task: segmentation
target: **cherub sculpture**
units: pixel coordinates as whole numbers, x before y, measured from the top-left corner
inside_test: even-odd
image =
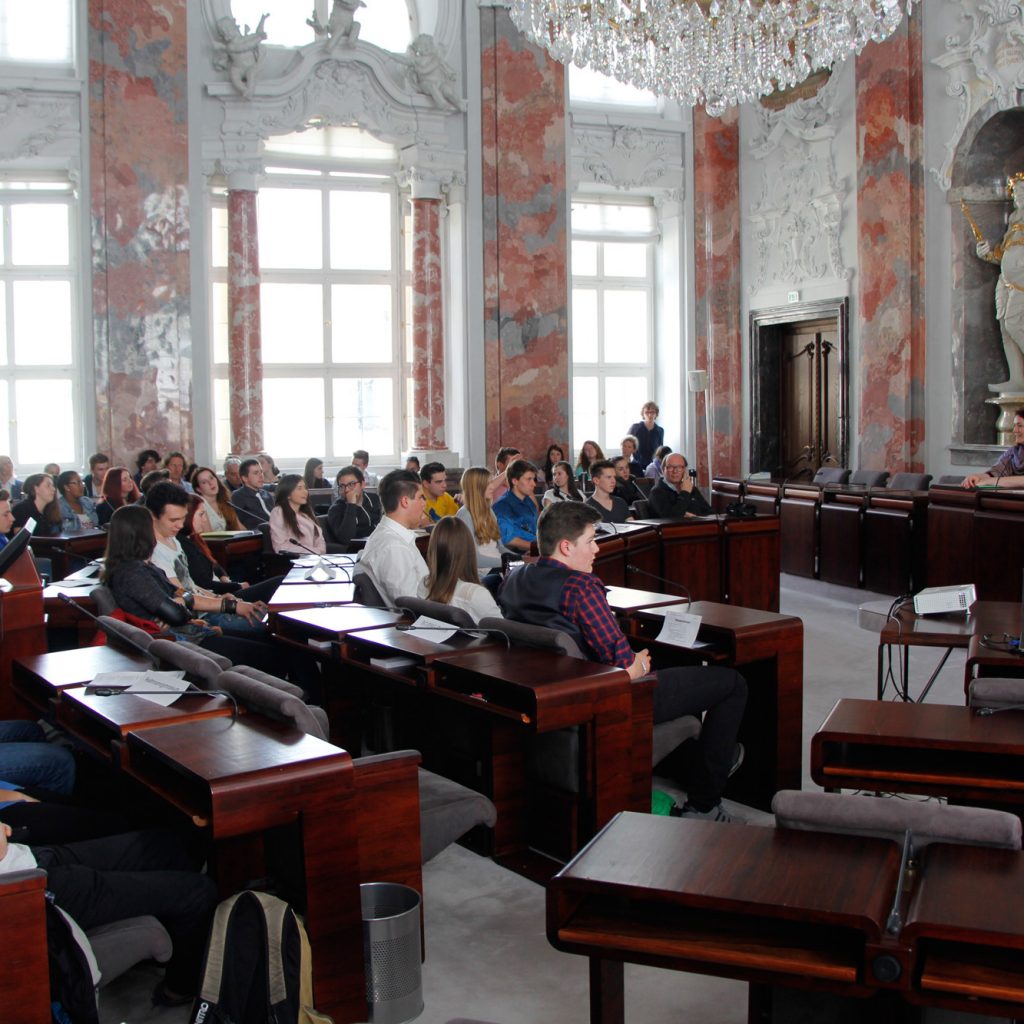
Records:
[[[415,90],[429,96],[435,105],[442,109],[454,109],[462,111],[466,109],[465,101],[459,96],[454,87],[456,75],[444,60],[433,38],[428,34],[419,34],[407,49],[406,54],[396,58],[401,62],[408,65],[407,76],[411,86]]]
[[[333,0],[332,9],[326,25],[320,22],[314,9],[312,17],[305,22],[313,29],[318,41],[327,41],[330,51],[341,45],[351,47],[355,45],[360,32],[360,24],[354,20],[355,12],[366,5],[362,0]]]
[[[261,44],[267,37],[263,27],[269,14],[263,14],[255,31],[250,33],[246,24],[244,34],[232,17],[222,17],[217,24],[223,42],[221,46],[224,52],[214,65],[219,70],[228,70],[232,84],[246,99],[251,99],[254,93],[259,63],[262,55]]]

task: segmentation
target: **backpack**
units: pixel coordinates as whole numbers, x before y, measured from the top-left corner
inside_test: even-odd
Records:
[[[286,902],[265,893],[246,890],[220,903],[217,909],[208,942],[199,994],[194,1001],[190,1021],[194,1024],[332,1024],[331,1018],[318,1013],[312,1006],[312,973],[310,945],[302,922]]]
[[[85,951],[89,941],[69,916],[56,906],[52,893],[47,891],[45,901],[49,975],[52,1019],[55,1024],[98,1024],[96,992],[99,971],[93,972],[94,959],[90,962],[91,950]]]

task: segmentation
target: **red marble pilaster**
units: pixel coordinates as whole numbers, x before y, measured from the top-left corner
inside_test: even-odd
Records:
[[[491,456],[502,444],[515,444],[527,455],[540,459],[551,440],[567,437],[569,404],[566,156],[564,68],[519,34],[504,7],[481,7],[484,287],[486,446]]]
[[[229,387],[231,444],[233,452],[254,452],[263,450],[262,366],[261,354],[260,275],[257,224],[257,191],[250,189],[230,188],[228,194],[228,220],[229,252],[228,275],[229,355]]]
[[[434,198],[413,198],[413,280],[412,284],[413,348],[413,373],[414,449],[433,452],[446,450],[445,411],[444,318],[442,292],[441,243],[440,232],[441,200]]]
[[[145,0],[88,0],[89,118],[91,176],[93,329],[95,361],[97,449],[110,453],[115,463],[130,464],[141,448],[194,450],[190,302],[190,215],[188,197],[187,0],[166,0],[157,6]]]
[[[856,62],[856,107],[858,166],[858,282],[857,327],[860,357],[859,448],[857,463],[862,468],[923,471],[921,453],[925,435],[924,408],[925,352],[924,275],[924,188],[921,18],[920,7],[882,44],[869,43]]]
[[[701,484],[709,483],[704,403],[711,400],[713,474],[737,475],[741,473],[741,435],[743,382],[741,368],[741,292],[738,110],[731,108],[719,118],[710,118],[701,107],[693,109],[694,185],[695,317],[696,368],[710,371],[709,391],[697,400],[695,450],[686,453],[691,461],[695,460]]]

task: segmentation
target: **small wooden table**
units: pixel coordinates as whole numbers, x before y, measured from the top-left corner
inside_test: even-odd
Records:
[[[297,609],[323,607],[354,602],[354,584],[347,581],[335,581],[324,583],[309,581],[290,583],[282,583],[271,597],[267,604],[272,614]]]
[[[64,689],[90,683],[99,673],[123,671],[144,671],[152,667],[151,662],[140,654],[130,653],[105,645],[85,648],[74,651],[64,651],[20,657],[14,661],[12,686],[15,694],[37,714],[49,714],[52,699]]]
[[[1024,712],[1011,710],[984,717],[971,708],[946,705],[924,705],[868,700],[840,699],[811,741],[811,778],[826,789],[850,788],[944,796],[954,799],[1015,806],[1024,805]]]
[[[606,588],[606,595],[609,605],[617,615],[624,615],[644,609],[668,605],[679,605],[680,597],[675,595],[617,586],[611,586]]]

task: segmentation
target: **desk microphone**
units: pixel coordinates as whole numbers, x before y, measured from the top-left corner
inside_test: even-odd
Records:
[[[125,686],[85,685],[84,694],[88,696],[111,697],[125,695],[155,695],[166,696],[173,691],[165,690],[133,690]],[[219,689],[204,690],[189,682],[187,688],[179,693],[178,697],[188,695],[219,696],[225,697],[232,703],[232,723],[238,720],[238,703],[234,695],[227,690]]]
[[[328,579],[334,579],[337,574],[336,570],[341,569],[347,575],[347,582],[352,582],[352,575],[347,566],[328,560],[324,554],[313,549],[293,536],[289,541],[309,553],[318,557],[318,563],[309,569],[303,578],[310,581],[317,571],[322,571]]]
[[[644,570],[632,564],[626,564],[626,571],[634,573],[651,578],[670,585],[684,591],[688,607],[692,602],[689,590],[685,585],[681,583]]]
[[[111,639],[111,633],[100,618],[75,602],[68,594],[58,593],[58,599],[72,608],[78,613],[90,619],[107,637]],[[114,632],[112,638],[127,645],[150,661],[155,668],[159,666],[159,659],[150,652],[148,648],[132,638]]]
[[[1024,703],[1015,703],[1015,704],[996,706],[985,706],[976,708],[976,713],[980,716],[988,717],[1005,711],[1020,710],[1024,710]]]
[[[507,648],[511,648],[511,640],[508,634],[503,631],[496,629],[472,627],[450,626],[418,626],[414,624],[399,624],[394,627],[399,631],[406,632],[428,631],[451,632],[461,633],[477,640],[487,635],[499,635],[505,640]],[[411,610],[406,608],[399,608],[399,610],[407,614],[412,614]]]

